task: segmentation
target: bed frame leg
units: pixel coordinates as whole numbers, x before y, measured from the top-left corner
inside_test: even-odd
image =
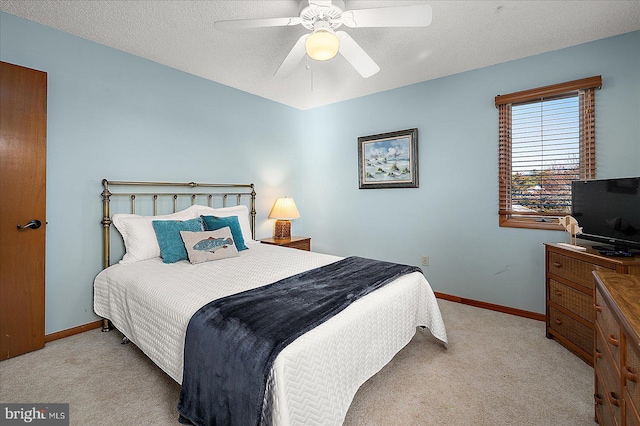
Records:
[[[103,319],[102,322],[102,332],[109,332],[110,330],[109,320],[107,319]]]

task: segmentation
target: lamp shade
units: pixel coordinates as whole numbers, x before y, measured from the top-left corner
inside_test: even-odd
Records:
[[[305,48],[308,56],[315,60],[322,61],[330,60],[338,54],[339,46],[339,39],[333,32],[322,29],[321,30],[317,30],[306,39]]]
[[[285,197],[277,199],[269,215],[269,219],[284,219],[282,220],[296,219],[300,217],[300,215],[293,199]]]

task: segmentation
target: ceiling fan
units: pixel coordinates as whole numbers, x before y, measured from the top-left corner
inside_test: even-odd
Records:
[[[312,32],[300,37],[275,73],[276,77],[285,77],[291,74],[305,54],[315,60],[323,61],[331,59],[339,52],[365,79],[375,74],[381,69],[370,56],[344,31],[334,31],[344,24],[350,28],[383,27],[425,27],[431,24],[432,16],[431,6],[425,4],[349,10],[345,10],[344,0],[301,0],[299,17],[227,20],[214,22],[215,28],[222,30],[301,25]]]

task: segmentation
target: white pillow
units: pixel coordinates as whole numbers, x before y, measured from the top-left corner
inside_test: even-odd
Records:
[[[244,205],[237,205],[237,206],[218,208],[214,208],[206,206],[198,206],[198,216],[211,216],[224,217],[237,216],[245,244],[253,241],[250,224],[248,207]]]
[[[157,220],[184,220],[193,219],[199,216],[197,206],[192,206],[184,210],[172,214],[153,216],[143,216],[132,214],[115,214],[112,219],[115,226],[123,237],[126,252],[122,260],[118,263],[126,264],[153,258],[160,257],[160,248],[158,244],[156,235],[152,225],[152,221]]]

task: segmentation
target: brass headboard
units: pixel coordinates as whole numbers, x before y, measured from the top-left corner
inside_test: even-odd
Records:
[[[144,199],[149,198],[153,203],[153,215],[158,215],[158,202],[160,198],[173,200],[173,212],[178,211],[178,201],[187,197],[191,198],[191,204],[203,204],[196,202],[206,197],[208,207],[214,207],[214,200],[221,199],[223,208],[227,206],[228,198],[232,197],[236,199],[236,205],[241,205],[242,197],[250,198],[249,210],[252,237],[255,239],[256,194],[253,183],[249,184],[212,184],[189,182],[190,183],[111,181],[102,179],[103,189],[102,193],[103,213],[101,222],[103,229],[103,268],[110,266],[111,236],[110,228],[112,223],[110,209],[111,197],[127,197],[130,201],[130,213],[136,214],[136,199]],[[164,191],[168,188],[174,192],[159,192],[158,189]],[[134,191],[127,191],[133,186]]]

